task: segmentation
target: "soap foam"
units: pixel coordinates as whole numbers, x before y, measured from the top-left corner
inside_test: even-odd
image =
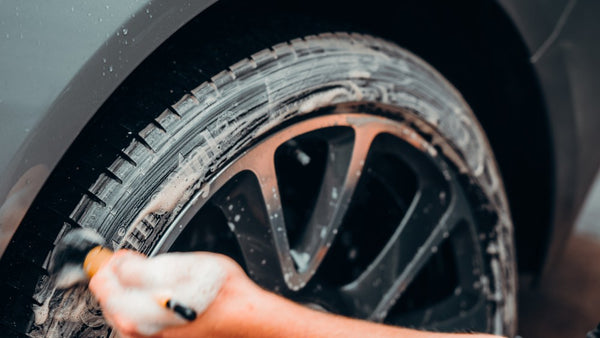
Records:
[[[116,324],[110,319],[118,312],[120,320],[127,316],[127,325],[134,326],[136,331],[145,335],[152,335],[169,326],[185,324],[187,322],[178,315],[162,306],[161,301],[167,299],[172,299],[195,310],[198,315],[204,312],[217,296],[226,276],[225,270],[219,263],[219,259],[211,255],[187,253],[170,253],[161,255],[148,259],[144,259],[135,254],[123,255],[116,263],[116,274],[112,274],[107,278],[113,278],[110,283],[118,286],[116,291],[111,290],[111,295],[105,305],[105,311],[108,315],[107,319],[111,325]]]

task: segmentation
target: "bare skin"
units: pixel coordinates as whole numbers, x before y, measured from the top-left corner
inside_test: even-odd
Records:
[[[225,272],[220,289],[211,303],[194,321],[187,323],[177,318],[172,321],[172,326],[167,319],[165,327],[151,337],[334,337],[369,337],[444,338],[474,338],[495,337],[487,334],[449,334],[425,332],[373,323],[313,310],[264,290],[250,280],[238,264],[226,256],[210,253],[189,253],[200,262],[207,259],[216,260]],[[146,262],[153,259],[140,260],[141,256],[122,249],[99,270],[90,282],[90,288],[102,306],[104,315],[109,323],[124,337],[149,337],[138,330],[140,326],[139,319],[133,318],[130,311],[121,311],[117,308],[109,306],[112,297],[122,297],[133,288],[143,288],[147,286],[139,280]],[[172,271],[163,271],[176,277],[181,271],[181,263],[177,268],[174,263]],[[165,316],[176,316],[166,310]]]

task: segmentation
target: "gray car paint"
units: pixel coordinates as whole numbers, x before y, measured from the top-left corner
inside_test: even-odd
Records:
[[[24,2],[16,0],[0,1],[0,110],[3,122],[0,126],[0,141],[3,146],[0,156],[0,202],[0,255],[4,250],[8,241],[48,175],[85,124],[120,83],[144,58],[177,29],[210,5],[216,0],[184,1],[130,1],[114,0],[101,2],[91,1],[63,1],[59,7],[50,2]],[[547,100],[554,138],[557,183],[554,220],[558,239],[566,234],[598,165],[599,155],[591,150],[598,139],[593,133],[594,127],[600,125],[600,118],[590,113],[596,98],[589,88],[597,88],[600,69],[592,62],[600,58],[598,46],[593,47],[592,32],[598,32],[600,23],[591,20],[588,11],[597,11],[598,2],[567,0],[543,1],[499,0],[522,33],[532,55],[537,55],[534,64]],[[595,29],[585,30],[590,25]]]
[[[214,0],[186,1],[179,0],[147,1],[62,1],[59,6],[55,2],[7,0],[0,2],[0,110],[2,117],[0,128],[0,171],[3,175],[0,184],[0,254],[2,254],[9,240],[45,179],[85,124],[120,83],[142,60],[175,31],[215,1]]]
[[[554,140],[555,186],[553,221],[553,229],[547,267],[559,256],[566,238],[569,234],[598,169],[600,154],[597,147],[600,137],[598,130],[600,126],[600,115],[597,110],[599,100],[597,92],[600,87],[600,46],[596,33],[600,31],[600,22],[596,19],[600,11],[600,2],[595,0],[565,0],[551,1],[552,6],[546,1],[500,0],[504,7],[522,33],[531,55],[531,61],[538,75],[545,98]]]

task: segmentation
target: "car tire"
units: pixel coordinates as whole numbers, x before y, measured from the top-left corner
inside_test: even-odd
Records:
[[[462,269],[469,275],[474,301],[458,295],[466,289],[454,286],[451,296],[468,305],[457,304],[455,316],[446,308],[438,321],[428,320],[422,309],[398,310],[404,321],[396,322],[388,318],[403,291],[412,292],[410,285],[398,286],[396,281],[388,286],[401,290],[384,294],[388,307],[382,310],[371,309],[345,312],[352,302],[352,291],[337,301],[346,304],[339,308],[298,296],[315,275],[327,280],[315,270],[307,277],[286,277],[302,269],[301,260],[291,254],[280,260],[293,262],[280,273],[287,276],[279,282],[272,278],[273,271],[261,271],[260,263],[251,259],[243,244],[238,259],[252,277],[264,287],[296,300],[325,310],[377,321],[435,330],[477,330],[506,335],[515,334],[516,312],[515,266],[511,219],[501,179],[485,134],[464,99],[440,74],[416,56],[392,43],[368,35],[340,33],[325,33],[283,42],[240,61],[200,85],[167,109],[156,112],[152,121],[138,131],[120,151],[121,155],[101,172],[69,215],[75,225],[97,230],[113,248],[129,248],[148,254],[155,254],[177,246],[187,234],[187,226],[208,200],[221,198],[220,206],[229,196],[221,190],[247,179],[231,169],[251,152],[258,159],[261,154],[253,151],[275,137],[300,125],[320,122],[319,127],[305,130],[319,134],[318,139],[338,137],[338,132],[321,136],[336,128],[353,128],[356,133],[364,125],[378,126],[385,135],[394,134],[398,140],[385,141],[380,149],[403,149],[413,157],[398,156],[408,162],[421,156],[447,181],[444,185],[466,210],[460,226],[449,225],[443,236],[425,234],[432,257],[447,237],[454,238],[454,228],[462,227],[460,238],[453,241],[443,255],[452,255],[456,266],[469,261]],[[109,334],[97,305],[84,287],[63,291],[53,290],[49,278],[43,277],[36,286],[34,316],[29,332],[30,336]],[[285,142],[296,154],[304,152],[302,134],[294,134]],[[239,215],[230,213],[223,207],[222,213],[230,226],[245,227],[236,223]],[[427,260],[423,259],[411,272],[413,284]],[[440,215],[428,229],[433,234],[439,232]],[[327,247],[336,247],[335,241],[341,241],[333,231]],[[349,193],[344,202],[348,208],[357,197]],[[335,287],[349,291],[350,279]],[[408,322],[413,310],[420,313],[419,318]],[[67,224],[58,236],[62,236],[74,224]],[[400,170],[381,159],[380,165]],[[362,274],[374,263],[365,263]],[[240,236],[250,236],[254,230],[248,230]],[[460,246],[471,248],[465,255]],[[433,307],[432,302],[424,301],[425,307]],[[448,198],[445,189],[439,199]],[[268,239],[278,246],[279,239]],[[468,312],[478,304],[477,312]],[[340,215],[337,227],[344,222]],[[247,218],[259,223],[258,218]]]

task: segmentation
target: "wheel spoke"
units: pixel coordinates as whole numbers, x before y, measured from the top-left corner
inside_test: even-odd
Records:
[[[347,211],[361,173],[373,139],[378,131],[369,129],[357,129],[353,137],[347,135],[328,141],[328,151],[323,180],[318,195],[313,212],[298,244],[292,252],[294,258],[298,267],[299,276],[304,284],[312,277],[321,263],[332,243]],[[301,258],[311,257],[307,260]]]
[[[385,319],[385,323],[402,326],[410,325],[436,331],[449,331],[458,326],[479,332],[484,332],[488,329],[487,325],[486,286],[481,282],[479,272],[482,268],[481,261],[475,258],[477,249],[473,247],[477,239],[472,236],[471,222],[474,220],[468,216],[461,220],[448,239],[451,243],[455,260],[457,264],[457,282],[452,292],[439,302],[420,309],[402,313],[390,314]]]
[[[295,271],[290,253],[275,172],[273,153],[268,153],[261,157],[261,161],[239,162],[230,170],[235,172],[243,167],[242,173],[237,176],[215,196],[214,200],[223,212],[231,230],[235,233],[246,263],[249,274],[256,282],[265,287],[275,291],[284,290],[285,285],[292,289],[298,288],[298,284],[294,279]]]
[[[273,148],[273,153],[263,154],[263,160],[253,162],[250,168],[256,175],[260,189],[260,195],[265,204],[268,226],[281,268],[285,282],[290,289],[297,290],[306,285],[300,281],[293,263],[289,245],[278,183],[275,166]]]
[[[358,279],[344,287],[342,291],[352,299],[357,316],[373,320],[380,321],[384,319],[387,313],[428,260],[434,253],[456,224],[463,216],[462,203],[457,201],[463,196],[455,189],[444,188],[443,184],[427,175],[421,175],[419,189],[406,214],[391,238],[373,262]],[[448,203],[440,197],[451,193],[452,197]]]

